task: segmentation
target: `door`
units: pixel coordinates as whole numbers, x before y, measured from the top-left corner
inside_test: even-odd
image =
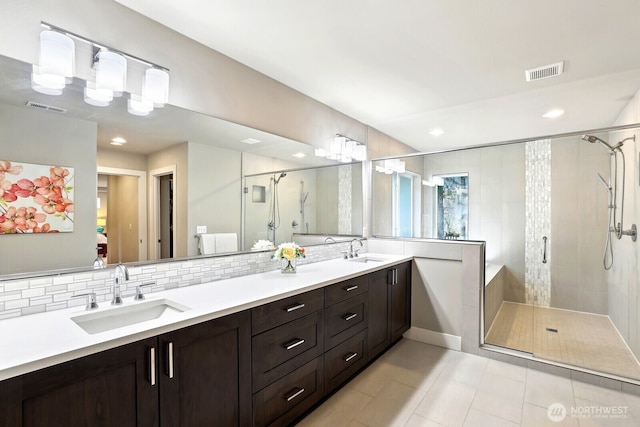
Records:
[[[174,243],[173,234],[174,221],[173,214],[173,205],[174,201],[173,196],[173,174],[161,176],[160,179],[160,253],[162,259],[173,258],[173,247]]]
[[[160,363],[160,416],[163,426],[251,426],[251,362],[250,321],[249,312],[246,311],[159,336],[161,358]]]

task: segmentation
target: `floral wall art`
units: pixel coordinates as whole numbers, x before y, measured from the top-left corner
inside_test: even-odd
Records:
[[[74,215],[73,186],[74,172],[73,168],[12,162],[0,159],[0,234],[48,233],[53,232],[73,232]]]

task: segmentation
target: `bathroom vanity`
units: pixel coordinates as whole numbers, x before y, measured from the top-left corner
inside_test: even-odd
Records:
[[[189,287],[148,296],[148,301],[169,299],[186,310],[169,315],[168,320],[157,319],[98,333],[88,333],[69,319],[82,315],[82,308],[4,321],[0,326],[3,333],[22,322],[51,321],[45,330],[32,334],[28,324],[22,330],[28,339],[58,342],[45,358],[44,352],[21,365],[14,355],[13,366],[1,365],[0,400],[1,425],[17,426],[63,425],[174,426],[198,425],[245,426],[287,425],[301,416],[400,338],[411,325],[411,257],[368,255],[357,261],[335,260],[301,266],[297,275],[283,275],[276,271]],[[56,338],[40,335],[56,329],[54,323],[63,320]],[[216,297],[221,301],[207,304],[207,299]],[[84,342],[72,338],[84,334]]]

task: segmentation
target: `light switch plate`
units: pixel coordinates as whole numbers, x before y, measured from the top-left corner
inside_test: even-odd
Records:
[[[207,226],[196,226],[196,233],[198,234],[207,233]]]

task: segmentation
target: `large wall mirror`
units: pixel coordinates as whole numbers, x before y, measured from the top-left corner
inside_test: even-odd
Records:
[[[246,203],[242,175],[249,175],[254,182],[247,185],[265,187],[265,197],[273,199],[268,177],[263,184],[258,176],[270,177],[283,171],[291,171],[279,184],[279,200],[283,225],[277,236],[280,241],[286,218],[289,240],[293,233],[324,233],[335,236],[341,233],[337,213],[329,220],[324,200],[339,201],[347,178],[340,168],[347,168],[353,182],[361,186],[349,199],[354,212],[362,212],[361,168],[355,165],[339,166],[333,161],[314,156],[314,147],[274,135],[169,105],[155,110],[145,118],[127,113],[126,97],[116,98],[109,107],[94,107],[83,102],[84,81],[77,79],[59,96],[46,96],[31,89],[31,65],[0,56],[0,132],[1,160],[22,163],[69,166],[74,169],[74,232],[45,235],[0,235],[0,276],[31,275],[63,270],[91,268],[101,242],[107,263],[130,262],[199,256],[201,251],[198,234],[235,234],[237,243],[229,246],[224,252],[250,250],[254,241],[266,237],[268,215],[252,211],[253,202]],[[351,222],[347,234],[362,235],[362,217]],[[303,190],[307,196],[302,215],[299,197]],[[125,138],[127,142],[119,146],[111,145],[115,137]],[[321,180],[330,177],[332,185],[318,185]],[[294,205],[295,216],[288,214],[289,204]]]

